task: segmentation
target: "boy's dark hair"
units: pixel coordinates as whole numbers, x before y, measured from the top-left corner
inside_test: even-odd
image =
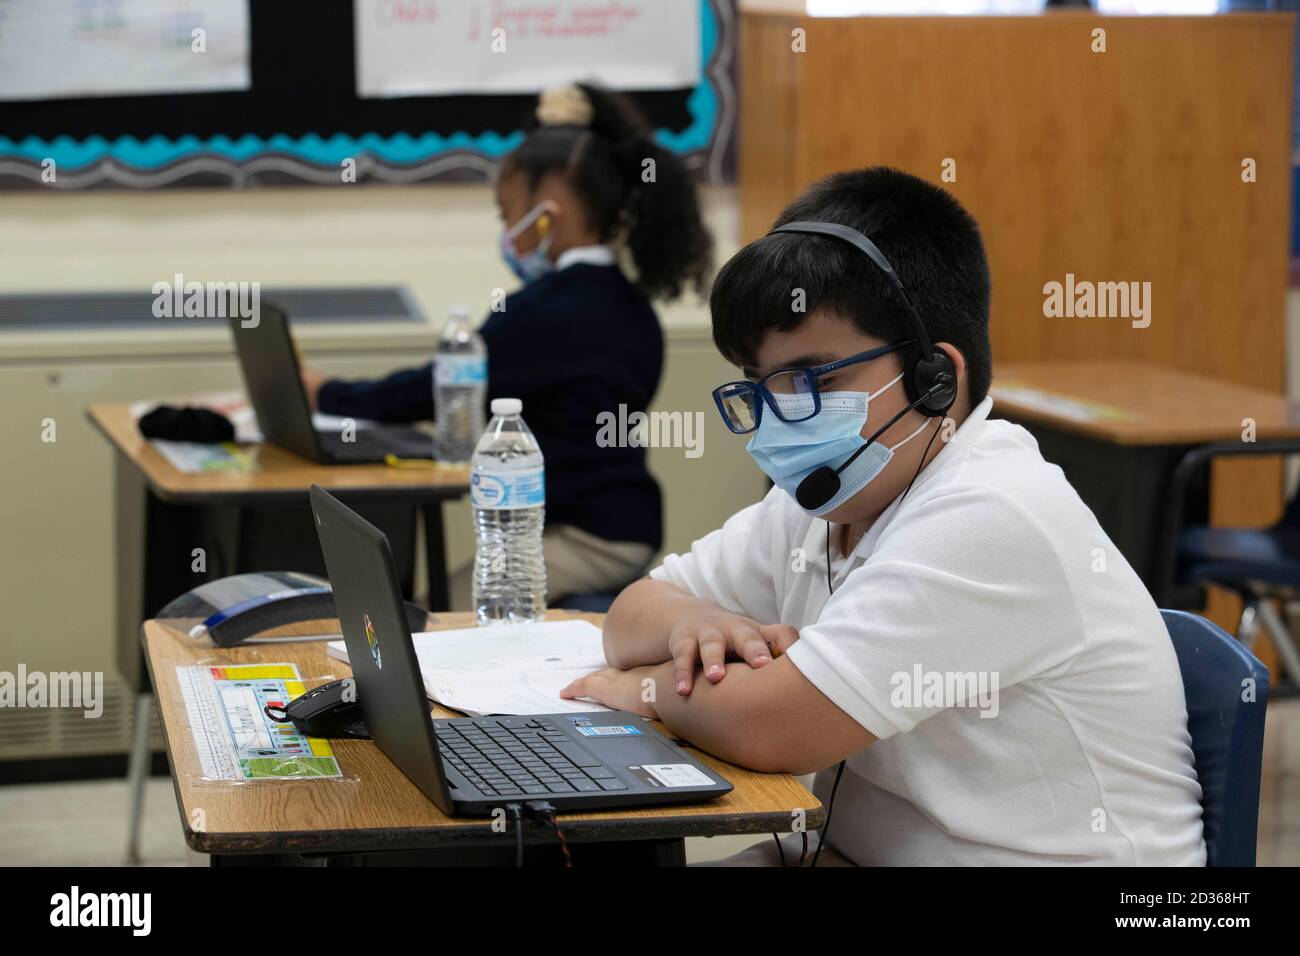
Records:
[[[800,220],[832,221],[856,229],[873,241],[890,261],[934,342],[950,342],[964,355],[970,402],[977,405],[987,394],[993,377],[989,324],[991,285],[989,266],[977,223],[948,192],[914,176],[889,167],[878,166],[834,174],[813,185],[782,212],[774,225]],[[725,358],[739,366],[752,365],[763,338],[769,330],[790,331],[819,308],[849,320],[862,331],[890,342],[914,337],[905,310],[884,274],[861,252],[839,239],[805,234],[777,234],[749,243],[725,264],[714,281],[710,301],[714,342]],[[796,288],[804,291],[804,311],[794,311]]]
[[[675,299],[686,283],[703,295],[712,266],[712,240],[703,223],[691,174],[677,155],[658,144],[648,121],[629,97],[587,84],[577,84],[593,107],[588,125],[533,125],[521,145],[504,159],[500,175],[524,174],[533,190],[547,174],[562,174],[584,203],[590,224],[605,242],[620,240],[627,246],[637,273],[637,284],[652,298]],[[643,165],[648,158],[654,160],[654,181],[643,180]]]

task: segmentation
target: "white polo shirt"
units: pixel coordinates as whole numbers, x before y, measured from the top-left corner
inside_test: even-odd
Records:
[[[879,740],[848,759],[835,802],[829,844],[859,864],[971,865],[1038,864],[1205,865],[1201,813],[1179,670],[1169,637],[1151,597],[1060,471],[1041,457],[1034,439],[1022,427],[988,417],[993,400],[985,398],[916,481],[906,499],[892,503],[847,558],[832,556],[833,596],[827,597],[824,520],[809,517],[778,487],[680,555],[670,555],[650,576],[761,622],[800,628],[789,659],[814,686]],[[827,803],[834,767],[818,773],[815,792]]]

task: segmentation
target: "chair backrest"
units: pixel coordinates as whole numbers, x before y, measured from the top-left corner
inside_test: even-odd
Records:
[[[1240,642],[1207,619],[1183,611],[1161,610],[1175,650],[1185,691],[1188,723],[1197,774],[1202,790],[1203,825],[1209,866],[1254,866],[1263,741],[1270,672]],[[1253,681],[1253,700],[1247,699],[1247,681]]]

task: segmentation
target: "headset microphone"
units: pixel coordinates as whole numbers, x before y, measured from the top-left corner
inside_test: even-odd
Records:
[[[934,394],[950,386],[944,382],[936,382],[930,390],[897,413],[860,446],[843,464],[833,469],[829,466],[821,466],[804,478],[796,488],[795,497],[800,506],[809,511],[815,511],[830,501],[839,490],[841,485],[839,475],[846,469],[887,430],[904,416],[915,409]]]

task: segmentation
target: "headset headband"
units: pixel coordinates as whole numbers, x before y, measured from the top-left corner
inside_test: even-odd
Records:
[[[819,234],[837,238],[856,247],[875,263],[884,274],[901,299],[924,357],[928,359],[934,356],[935,351],[931,338],[913,304],[888,260],[875,244],[863,234],[849,227],[837,223],[814,221],[795,221],[773,228],[768,234],[784,233]]]

